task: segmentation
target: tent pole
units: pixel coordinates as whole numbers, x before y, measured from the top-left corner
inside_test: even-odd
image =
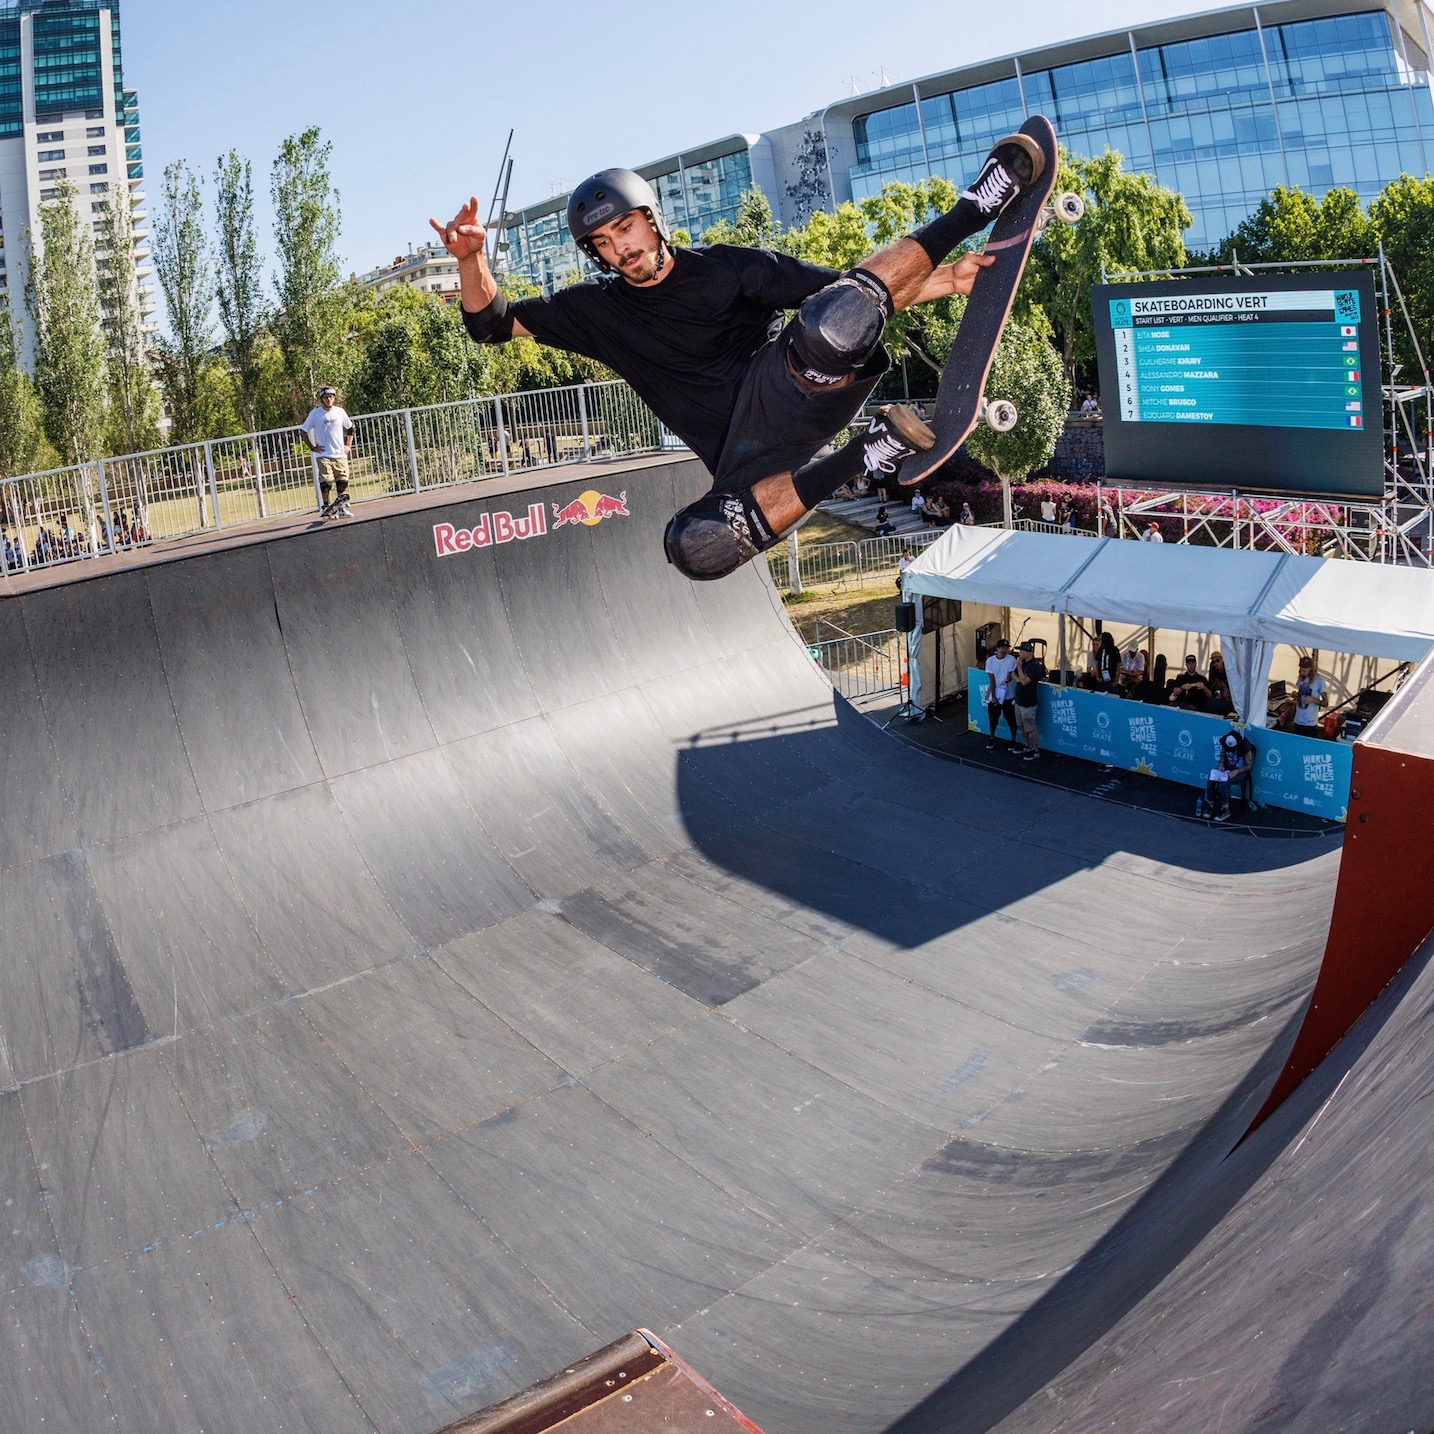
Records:
[[[1058,618],[1058,649],[1059,683],[1062,687],[1066,686],[1067,650],[1066,618],[1064,613],[1059,613]]]

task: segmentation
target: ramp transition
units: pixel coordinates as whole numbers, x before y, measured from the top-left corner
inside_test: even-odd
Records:
[[[1304,1088],[1229,1159],[1289,1052],[1325,946],[1339,855],[1326,841],[1254,841],[943,763],[891,740],[832,696],[759,571],[693,587],[660,562],[662,523],[705,479],[695,462],[672,461],[389,512],[0,600],[0,968],[1,1428],[433,1431],[647,1325],[768,1431],[1091,1427],[1187,1367],[1166,1290],[1206,1318],[1202,1398],[1261,1398],[1251,1333],[1222,1325],[1206,1291],[1246,1278],[1240,1221],[1283,1161],[1317,1150],[1325,1163],[1273,1231],[1343,1268],[1359,1261],[1360,1223],[1320,1213],[1394,1119],[1413,1132],[1379,1183],[1411,1234],[1402,1269],[1429,1274],[1427,1057],[1391,1023],[1430,1009],[1423,977],[1394,992],[1345,1047],[1351,1061],[1384,1060],[1355,1113],[1292,1124]],[[1388,1414],[1429,1396],[1428,1326],[1328,1285],[1302,1291],[1292,1249],[1280,1313],[1307,1363],[1342,1340],[1350,1317],[1381,1361]],[[555,512],[599,487],[630,513],[553,527]],[[1326,1369],[1354,1402],[1368,1363]],[[1176,1408],[1166,1427],[1205,1427]]]

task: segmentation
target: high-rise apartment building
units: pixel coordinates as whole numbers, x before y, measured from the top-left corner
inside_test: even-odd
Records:
[[[739,193],[754,183],[762,188],[782,223],[803,223],[811,211],[876,194],[886,182],[943,177],[959,183],[977,172],[991,142],[1037,111],[1052,118],[1065,145],[1078,156],[1098,155],[1108,146],[1123,154],[1128,167],[1182,193],[1193,215],[1186,248],[1205,250],[1234,230],[1276,184],[1297,186],[1320,198],[1333,186],[1348,186],[1366,203],[1402,173],[1424,175],[1434,168],[1433,45],[1428,0],[1273,0],[1212,10],[967,64],[870,93],[836,99],[804,119],[758,136],[731,136],[696,151],[634,166],[656,186],[670,224],[688,228],[695,239],[717,217],[734,218]],[[506,263],[548,290],[588,266],[565,229],[565,193],[506,215]],[[959,48],[961,21],[953,9],[949,41]]]
[[[29,235],[38,232],[38,206],[55,197],[63,180],[73,188],[82,221],[98,226],[104,201],[127,191],[137,206],[143,202],[141,145],[136,94],[124,87],[118,0],[0,0],[0,288],[8,291],[23,354],[31,354],[34,335],[24,301]],[[149,285],[148,246],[143,211],[137,211],[134,262],[141,307],[147,320],[154,307]]]

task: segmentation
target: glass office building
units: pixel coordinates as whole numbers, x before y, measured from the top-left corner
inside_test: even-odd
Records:
[[[741,196],[759,180],[754,168],[754,140],[746,136],[734,136],[689,154],[675,155],[637,169],[654,187],[665,219],[671,228],[685,230],[695,241],[719,219],[735,220]],[[573,242],[566,225],[567,194],[506,216],[505,228],[507,271],[527,277],[547,293],[569,281],[574,273],[590,274],[594,268]]]
[[[73,191],[81,217],[98,230],[102,207],[115,194],[126,193],[139,205],[143,172],[137,96],[124,86],[118,0],[0,0],[0,288],[21,289],[29,235],[39,231],[38,206],[57,197],[65,184]],[[136,213],[135,275],[142,310],[152,313],[143,213]],[[15,295],[10,305],[24,353],[30,353],[34,341],[28,311]]]
[[[891,180],[916,181],[933,173],[959,182],[976,172],[993,139],[1017,126],[1028,112],[1049,114],[1069,151],[1086,157],[1113,148],[1125,156],[1128,166],[1183,194],[1196,222],[1185,238],[1189,248],[1207,248],[1231,232],[1275,185],[1293,185],[1320,195],[1333,186],[1352,187],[1366,203],[1399,174],[1427,172],[1426,143],[1434,146],[1434,121],[1424,37],[1403,34],[1395,13],[1382,9],[1269,22],[1281,13],[1308,7],[1277,5],[1212,15],[1222,26],[1247,15],[1247,26],[1159,43],[1158,28],[1108,39],[1126,41],[1115,52],[1055,65],[1045,56],[1012,57],[1009,76],[971,85],[950,84],[959,74],[919,83],[911,100],[850,116],[855,163],[848,170],[851,195],[859,200]]]
[[[639,169],[657,187],[668,222],[697,236],[718,217],[733,218],[742,189],[757,182],[783,224],[801,223],[806,216],[794,195],[812,195],[825,207],[875,194],[888,181],[917,182],[933,174],[961,183],[976,172],[992,141],[1038,111],[1051,116],[1066,147],[1080,157],[1117,149],[1131,168],[1183,193],[1195,221],[1185,240],[1190,250],[1207,249],[1233,231],[1276,184],[1295,185],[1320,197],[1333,186],[1348,186],[1366,203],[1401,173],[1425,175],[1434,156],[1430,27],[1425,0],[1279,0],[1275,3],[1220,9],[965,66],[877,92],[835,100],[820,111],[760,137],[738,136]],[[507,216],[509,266],[550,290],[584,265],[566,232],[566,194]],[[0,96],[7,78],[0,38]]]

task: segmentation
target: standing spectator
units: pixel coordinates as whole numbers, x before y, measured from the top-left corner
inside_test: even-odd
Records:
[[[1141,542],[1163,543],[1163,536],[1156,521],[1152,520],[1148,523],[1146,528],[1141,535]]]
[[[1122,535],[1118,517],[1109,499],[1102,496],[1098,508],[1098,536],[1118,538]]]
[[[1015,672],[1014,708],[1024,745],[1023,758],[1029,761],[1040,756],[1037,726],[1039,694],[1039,684],[1045,679],[1047,674],[1043,664],[1035,654],[1034,643],[1028,640],[1020,644]]]
[[[1053,526],[1057,523],[1057,508],[1054,500],[1048,496],[1040,501],[1041,521],[1045,524]]]
[[[1302,657],[1299,662],[1299,674],[1295,690],[1296,704],[1294,719],[1294,730],[1298,735],[1314,738],[1323,736],[1323,729],[1320,723],[1320,709],[1327,705],[1327,689],[1323,678],[1318,673],[1313,657]]]
[[[987,702],[989,737],[986,748],[989,752],[997,748],[996,733],[999,720],[1004,717],[1010,730],[1012,747],[1019,741],[1013,695],[1016,660],[1011,654],[1008,639],[1003,636],[997,640],[994,654],[986,660],[985,670],[989,679]]]
[[[968,501],[963,501],[961,506],[959,522],[964,526],[974,526],[974,516],[973,511]]]
[[[915,561],[911,547],[906,547],[898,563],[898,574],[895,585],[900,589],[906,572]]]
[[[1057,517],[1062,533],[1073,534],[1075,530],[1074,513],[1073,505],[1069,499],[1063,499],[1058,507]]]
[[[348,500],[349,464],[354,442],[355,430],[349,415],[336,401],[338,393],[332,386],[324,386],[319,393],[319,406],[310,412],[300,429],[313,452],[319,455],[319,467],[322,517],[349,517],[353,514]],[[335,491],[336,495],[331,501],[330,493]]]

